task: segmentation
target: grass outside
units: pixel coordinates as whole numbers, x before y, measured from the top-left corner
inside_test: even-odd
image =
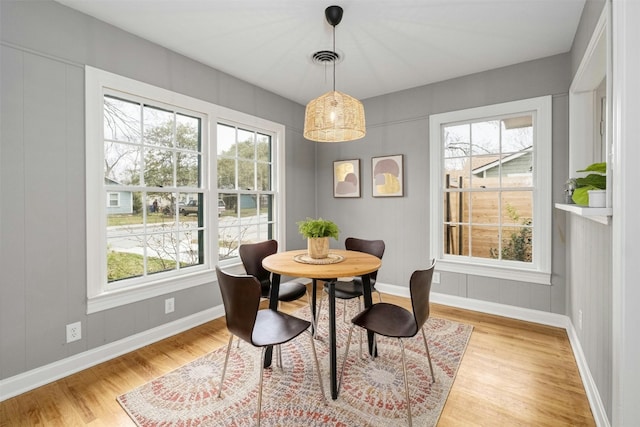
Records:
[[[143,276],[144,272],[143,257],[140,255],[121,252],[110,251],[107,255],[108,282],[135,277]],[[148,257],[147,262],[148,274],[156,273],[169,270],[176,269],[176,262],[171,260],[165,260],[155,257]],[[188,265],[183,263],[182,266]]]

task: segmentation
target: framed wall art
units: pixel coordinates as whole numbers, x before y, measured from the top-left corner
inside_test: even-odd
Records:
[[[403,155],[389,155],[391,156],[372,157],[372,193],[373,197],[401,197],[404,195],[403,174]]]
[[[354,159],[352,160],[338,160],[333,162],[333,185],[334,197],[339,198],[356,198],[361,196],[360,173],[360,159]]]

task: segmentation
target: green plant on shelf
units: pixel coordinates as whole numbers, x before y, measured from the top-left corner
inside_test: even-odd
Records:
[[[583,170],[579,170],[576,172],[591,172],[584,177],[576,178],[576,188],[573,193],[572,198],[576,204],[585,206],[589,205],[589,198],[588,191],[593,190],[606,190],[606,162],[602,162],[600,163],[593,163]]]

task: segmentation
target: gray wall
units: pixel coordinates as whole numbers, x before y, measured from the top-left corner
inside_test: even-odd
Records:
[[[566,219],[567,241],[567,288],[568,302],[567,313],[576,329],[588,366],[610,421],[613,413],[613,396],[612,383],[613,379],[612,310],[612,227],[597,223],[578,216],[562,213]],[[587,0],[576,34],[571,52],[572,77],[575,75],[606,2],[605,0]],[[580,327],[580,317],[582,317],[582,327]]]
[[[408,287],[410,275],[415,269],[424,268],[432,255],[429,251],[429,239],[440,237],[429,235],[429,115],[444,112],[546,95],[553,95],[553,193],[553,201],[561,201],[568,157],[568,94],[570,71],[570,58],[568,53],[416,88],[366,100],[367,134],[363,140],[346,143],[318,145],[317,162],[318,215],[336,221],[341,229],[341,237],[381,238],[387,243],[383,266],[378,275],[378,282]],[[502,280],[451,273],[442,273],[440,284],[434,284],[433,291],[453,295],[557,313],[565,313],[565,246],[561,237],[564,233],[564,217],[553,217],[553,267],[552,286]],[[403,154],[405,170],[405,196],[400,198],[373,198],[371,188],[371,156]],[[362,197],[358,199],[333,199],[332,194],[332,161],[341,159],[361,159]]]
[[[6,378],[201,311],[221,303],[216,286],[209,284],[176,293],[176,312],[164,315],[163,298],[159,297],[86,316],[86,291],[84,107],[84,63],[92,66],[284,124],[286,128],[286,162],[287,214],[293,218],[312,216],[315,210],[314,187],[314,145],[303,140],[301,129],[305,109],[300,105],[217,71],[53,2],[3,1],[0,5],[2,39],[1,76],[0,219],[0,378]],[[65,324],[82,320],[83,340],[65,345]],[[294,228],[287,231],[293,246],[301,243]]]

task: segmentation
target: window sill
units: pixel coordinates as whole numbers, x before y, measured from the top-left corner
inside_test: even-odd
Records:
[[[206,270],[201,272],[178,278],[174,278],[160,281],[154,284],[148,284],[136,287],[104,292],[104,293],[88,298],[87,305],[87,314],[98,312],[133,303],[153,298],[158,296],[163,295],[216,281],[215,271],[210,270]]]
[[[610,222],[613,212],[612,208],[596,208],[576,205],[574,204],[568,204],[556,203],[554,208],[561,210],[572,213],[576,215],[580,216],[599,223],[607,225],[611,223]]]
[[[549,273],[536,270],[529,270],[513,268],[483,265],[467,262],[455,261],[447,259],[438,259],[436,265],[436,270],[441,271],[457,273],[501,279],[546,285],[551,285],[551,274]]]

